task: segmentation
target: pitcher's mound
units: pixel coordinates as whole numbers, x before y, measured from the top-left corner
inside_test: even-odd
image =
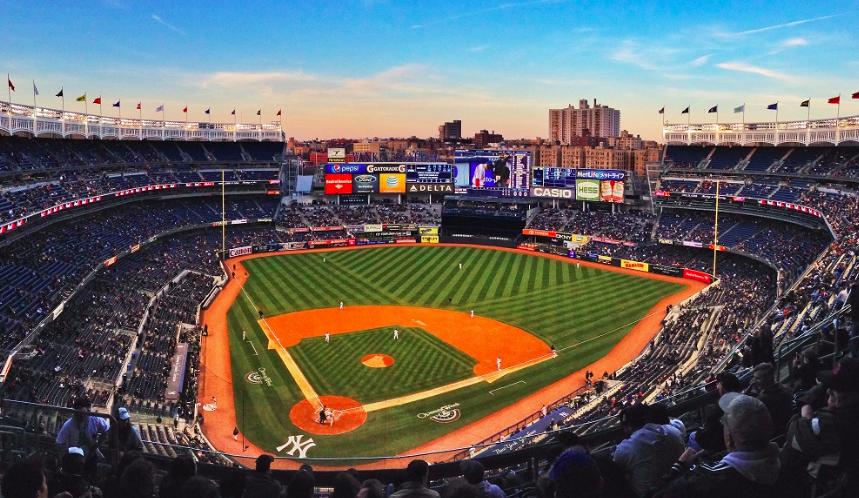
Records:
[[[324,425],[319,422],[319,408],[305,399],[293,406],[290,412],[290,420],[300,429],[313,434],[330,435],[341,434],[352,431],[364,423],[368,415],[358,401],[345,397],[325,395],[319,397],[319,402],[331,410],[334,421],[332,426],[330,417]]]
[[[394,363],[394,359],[388,355],[382,354],[369,354],[371,355],[364,356],[361,360],[362,364],[368,367],[373,368],[385,368],[390,366]]]

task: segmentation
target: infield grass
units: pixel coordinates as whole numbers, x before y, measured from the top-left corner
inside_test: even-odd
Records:
[[[309,309],[336,307],[341,300],[348,305],[409,305],[476,313],[523,329],[558,349],[560,357],[505,376],[500,384],[511,386],[493,395],[489,384],[481,383],[425,400],[369,413],[366,423],[350,433],[334,436],[312,436],[316,445],[307,456],[332,457],[394,455],[430,441],[488,415],[602,358],[662,299],[681,291],[686,286],[594,268],[528,254],[466,247],[434,247],[429,245],[313,253],[293,253],[243,261],[251,277],[228,313],[233,379],[238,424],[245,436],[266,451],[278,454],[276,448],[291,435],[304,434],[289,421],[288,410],[303,397],[274,350],[265,350],[267,339],[257,323],[257,307],[269,316]],[[385,399],[449,382],[457,377],[462,359],[424,347],[392,354],[396,361],[414,363],[397,377],[393,387],[385,380],[374,386],[372,379],[357,374],[359,361],[337,361],[319,340],[304,340],[293,348],[310,382],[321,393],[348,396],[362,400]],[[462,417],[451,424],[438,424],[416,415],[458,402]],[[423,375],[423,363],[435,367],[435,354],[447,355],[445,371],[428,380]],[[263,368],[271,382],[253,386],[245,380],[246,374]],[[354,356],[388,352],[373,346],[355,346]],[[364,340],[360,332],[331,338],[340,341]],[[241,330],[246,330],[255,350],[241,340]],[[383,331],[378,339],[388,343],[391,331]]]

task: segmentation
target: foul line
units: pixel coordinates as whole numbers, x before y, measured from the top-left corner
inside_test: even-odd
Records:
[[[264,317],[257,322],[265,324],[265,328],[269,330],[266,334],[270,341],[273,340],[278,344],[277,353],[292,376],[302,393],[309,402],[317,404],[321,406],[318,395],[300,368],[282,344],[280,340],[270,327]],[[243,293],[248,301],[258,314],[260,311],[252,300],[241,282],[237,280]]]
[[[252,347],[254,351],[254,355],[257,356],[258,356],[258,353],[254,346],[252,341],[248,340],[245,342],[248,342]]]
[[[520,380],[516,382],[508,385],[497,388],[489,391],[490,396],[491,394],[492,396],[494,392],[522,383],[523,385],[525,382],[524,380]]]

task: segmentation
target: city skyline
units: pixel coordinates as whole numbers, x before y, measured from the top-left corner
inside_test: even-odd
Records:
[[[63,88],[67,110],[84,111],[79,95],[104,98],[104,115],[118,115],[112,104],[121,100],[123,117],[137,117],[136,103],[142,102],[143,118],[161,118],[154,110],[163,103],[167,119],[179,120],[200,121],[233,122],[233,108],[241,122],[257,122],[257,108],[264,123],[278,120],[276,113],[282,109],[284,133],[300,139],[348,137],[437,136],[439,123],[462,119],[462,134],[468,138],[481,129],[493,130],[507,138],[548,138],[547,110],[592,99],[621,111],[620,127],[646,139],[661,140],[662,117],[673,123],[716,121],[709,109],[718,105],[720,122],[741,122],[732,109],[745,104],[745,121],[770,121],[776,117],[766,106],[779,102],[779,121],[805,119],[809,109],[799,104],[811,98],[811,119],[835,117],[837,108],[826,100],[841,94],[840,115],[859,115],[859,101],[850,98],[859,88],[859,62],[853,54],[858,41],[850,28],[859,15],[859,0],[851,0],[821,9],[818,2],[802,1],[773,7],[772,2],[731,2],[706,6],[691,2],[633,5],[613,0],[594,5],[562,0],[509,2],[475,1],[455,5],[375,0],[284,6],[275,3],[251,7],[211,1],[203,11],[184,4],[158,2],[141,5],[125,0],[103,0],[69,5],[39,0],[27,4],[1,1],[0,64],[15,85],[14,103],[33,104],[32,80],[39,87],[38,106],[61,108],[56,93]]]

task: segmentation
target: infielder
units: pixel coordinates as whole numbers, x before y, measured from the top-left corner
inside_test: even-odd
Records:
[[[501,358],[499,357],[496,358],[496,362],[497,370],[500,371],[501,369]]]
[[[474,316],[474,310],[471,310],[470,314],[472,319]]]
[[[339,309],[342,310],[344,306],[344,303],[341,301],[339,305]]]
[[[330,335],[327,331],[324,336],[324,339],[326,343],[329,343],[330,341]]]

